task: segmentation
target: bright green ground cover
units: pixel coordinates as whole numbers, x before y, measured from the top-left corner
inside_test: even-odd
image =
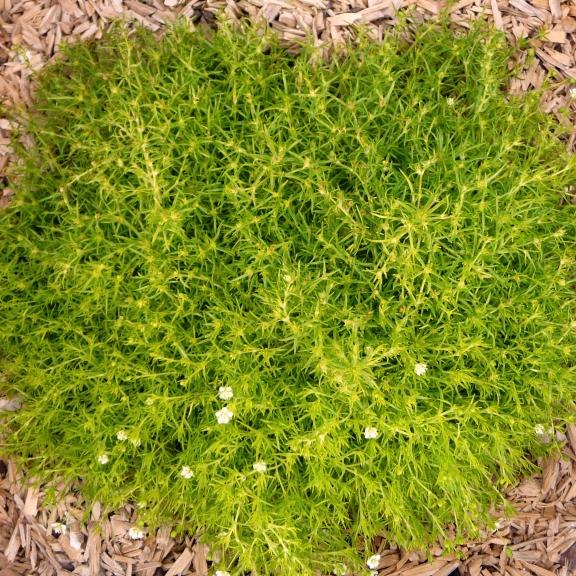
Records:
[[[412,46],[393,39],[380,46],[367,42],[328,65],[310,64],[310,48],[299,58],[290,57],[270,39],[224,29],[210,39],[179,26],[159,44],[144,32],[131,41],[118,32],[96,46],[69,48],[67,61],[45,71],[30,128],[37,148],[20,151],[25,165],[13,183],[18,200],[0,215],[0,348],[5,392],[22,396],[25,408],[8,417],[7,451],[22,455],[39,477],[83,477],[86,494],[112,506],[135,500],[150,524],[168,520],[188,529],[202,528],[206,540],[226,549],[225,561],[216,568],[298,576],[343,562],[363,562],[371,550],[356,554],[357,537],[383,533],[404,546],[421,546],[454,522],[460,534],[473,533],[504,486],[530,467],[526,454],[539,449],[534,428],[563,422],[573,411],[576,391],[574,289],[576,218],[574,207],[559,207],[559,197],[576,176],[576,162],[564,153],[557,126],[537,112],[536,98],[505,102],[508,52],[500,36],[476,31],[459,39],[444,28],[423,27]]]

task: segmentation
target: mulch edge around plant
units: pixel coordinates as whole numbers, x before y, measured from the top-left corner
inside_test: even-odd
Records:
[[[220,559],[218,552],[213,552],[192,533],[182,538],[173,537],[171,525],[150,533],[137,522],[137,505],[127,504],[119,510],[107,511],[97,502],[89,509],[79,494],[80,482],[68,490],[55,486],[65,497],[54,506],[45,499],[48,486],[38,486],[10,461],[0,460],[0,551],[0,576],[40,575],[44,576],[74,574],[82,576],[150,576],[207,575],[213,572],[212,564]],[[458,546],[446,556],[441,542],[425,551],[412,552],[400,550],[380,537],[376,538],[365,552],[366,557],[380,554],[377,576],[449,576],[459,574],[463,576],[568,576],[576,567],[576,425],[570,425],[565,433],[555,432],[556,440],[563,444],[561,454],[539,461],[542,472],[522,481],[508,492],[507,499],[516,512],[510,517],[495,513],[497,529],[483,532],[481,539]],[[550,442],[551,438],[543,435],[542,442]]]
[[[319,44],[338,45],[353,41],[359,24],[365,25],[376,42],[396,23],[399,11],[411,10],[410,23],[415,26],[440,14],[443,3],[433,0],[239,0],[201,0],[189,2],[146,0],[0,0],[0,102],[10,106],[33,106],[33,73],[57,55],[61,43],[100,37],[115,18],[138,23],[160,34],[164,26],[180,15],[191,19],[192,23],[213,25],[216,13],[223,11],[233,22],[245,18],[265,21],[278,33],[290,49],[295,49],[308,34]],[[45,487],[31,487],[23,473],[9,461],[0,463],[0,551],[0,576],[69,574],[133,576],[208,574],[213,572],[208,549],[192,535],[174,540],[169,526],[141,538],[136,528],[137,509],[130,505],[109,513],[96,504],[86,520],[86,506],[76,490],[68,491],[62,503],[50,507],[44,500]],[[463,575],[567,576],[576,566],[576,427],[569,426],[561,456],[541,461],[542,473],[525,480],[509,492],[509,499],[518,514],[512,519],[499,518],[499,528],[478,542],[466,543],[450,556],[443,556],[440,544],[425,552],[405,552],[376,539],[366,556],[380,554],[379,576],[449,576],[457,570]],[[551,83],[542,101],[543,109],[573,130],[565,145],[572,150],[576,150],[576,89],[569,84],[576,81],[576,3],[557,0],[460,0],[449,9],[456,27],[467,28],[471,19],[483,18],[506,32],[513,44],[524,40],[533,57],[525,49],[518,58],[519,74],[510,85],[511,94],[540,88],[546,78]],[[10,133],[20,127],[0,115],[0,206],[8,201],[12,193],[3,177],[15,157],[10,146]]]

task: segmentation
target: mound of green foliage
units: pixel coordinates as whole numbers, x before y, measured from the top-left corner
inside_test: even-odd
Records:
[[[537,97],[511,100],[504,95],[509,52],[500,34],[476,30],[460,38],[441,25],[422,27],[412,44],[395,37],[380,45],[363,40],[349,53],[320,64],[309,46],[294,58],[268,36],[222,28],[211,37],[177,25],[161,42],[142,32],[130,37],[117,30],[100,44],[68,48],[66,59],[42,73],[35,112],[29,120],[35,148],[19,150],[24,164],[12,180],[17,200],[0,214],[0,349],[5,393],[20,395],[24,408],[4,418],[7,451],[23,456],[37,477],[82,477],[86,494],[112,507],[133,500],[151,527],[163,521],[202,533],[205,541],[226,553],[215,569],[300,576],[342,564],[361,566],[372,551],[357,544],[380,534],[407,547],[421,546],[454,525],[459,535],[474,533],[503,488],[531,467],[527,455],[539,449],[538,430],[565,421],[574,410],[576,213],[573,206],[559,206],[564,189],[575,181],[576,162],[563,151],[560,129],[538,112]]]

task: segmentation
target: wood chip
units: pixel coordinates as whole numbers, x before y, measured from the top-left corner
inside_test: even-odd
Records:
[[[182,552],[165,576],[179,576],[188,570],[192,562],[194,554],[187,548]]]
[[[400,570],[391,573],[391,576],[433,576],[437,571],[445,566],[448,562],[444,559],[436,559],[429,563],[423,563],[418,566]]]
[[[545,39],[550,42],[555,43],[565,43],[567,40],[567,35],[565,31],[558,29],[554,29],[556,30],[551,30],[546,33]]]
[[[19,528],[19,524],[16,524],[13,529],[12,534],[9,541],[7,546],[4,550],[4,555],[6,559],[9,563],[14,562],[17,556],[20,549],[21,544],[21,540]]]
[[[89,561],[90,576],[100,576],[101,570],[100,571],[101,563],[100,555],[101,553],[101,540],[94,522],[90,522],[88,530],[88,538],[86,550],[86,556]]]
[[[550,19],[549,13],[543,10],[534,7],[524,0],[509,0],[510,5],[516,8],[521,12],[527,15],[532,16],[539,18],[543,23]]]
[[[37,515],[38,509],[38,500],[40,495],[40,491],[36,488],[32,487],[28,489],[24,506],[23,512],[25,516],[29,518],[33,518]]]
[[[194,547],[193,565],[195,573],[199,576],[208,576],[208,567],[207,562],[208,546],[204,544],[196,544]]]
[[[523,566],[537,576],[558,576],[553,572],[551,572],[551,571],[531,563],[526,562],[522,562]]]
[[[501,13],[498,5],[497,0],[490,0],[492,13],[493,18],[495,27],[500,30],[504,30],[504,26]]]
[[[549,0],[549,5],[552,16],[553,21],[556,21],[561,19],[563,15],[562,12],[560,0]]]

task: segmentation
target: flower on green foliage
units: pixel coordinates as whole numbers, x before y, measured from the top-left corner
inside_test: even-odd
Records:
[[[365,428],[364,433],[364,437],[367,439],[374,439],[378,438],[378,433],[377,428],[370,426]]]
[[[185,465],[181,467],[180,476],[186,479],[191,479],[194,475],[194,473],[190,467],[186,465]]]
[[[260,461],[254,463],[253,466],[254,471],[258,472],[263,473],[267,471],[267,466],[266,462]]]
[[[375,570],[379,568],[380,563],[381,559],[381,555],[379,554],[374,554],[367,559],[366,563],[369,569]]]
[[[419,376],[423,376],[427,371],[428,367],[426,363],[417,363],[414,368],[415,373]]]
[[[221,409],[217,411],[215,413],[218,424],[228,424],[231,420],[234,414],[233,413],[227,406],[226,406]]]
[[[223,400],[228,400],[232,399],[234,395],[232,387],[228,386],[220,386],[219,389],[218,393],[218,397]]]

